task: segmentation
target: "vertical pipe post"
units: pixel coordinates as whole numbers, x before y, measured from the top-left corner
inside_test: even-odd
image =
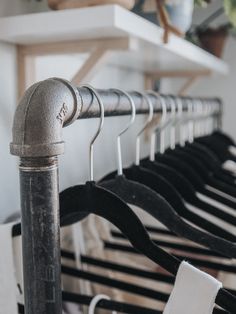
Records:
[[[25,314],[62,314],[60,267],[60,252],[59,219],[58,162],[57,157],[45,157],[43,158],[21,158],[20,169],[21,202],[22,214],[22,234],[23,252],[24,280]]]

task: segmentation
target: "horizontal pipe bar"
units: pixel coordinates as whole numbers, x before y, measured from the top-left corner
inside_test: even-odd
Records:
[[[120,116],[127,115],[131,114],[131,107],[128,98],[121,92],[116,91],[112,90],[97,90],[100,96],[104,106],[105,112],[105,117]],[[100,113],[99,106],[97,100],[88,89],[84,87],[79,87],[81,88],[77,88],[81,99],[82,105],[82,109],[78,118],[79,119],[93,118],[100,117]],[[183,105],[183,111],[188,111],[188,101],[192,100],[194,106],[197,102],[199,106],[199,100],[205,102],[211,102],[213,106],[216,105],[216,111],[219,112],[221,111],[221,101],[217,98],[201,98],[179,97],[182,101]],[[149,110],[148,105],[140,94],[134,91],[129,93],[133,100],[135,104],[136,110],[136,114],[147,114]],[[162,113],[161,99],[149,94],[148,96],[152,103],[154,107],[154,113]],[[170,112],[171,108],[170,95],[161,95],[162,99],[164,100],[167,107],[167,111]],[[177,97],[172,96],[174,100]]]

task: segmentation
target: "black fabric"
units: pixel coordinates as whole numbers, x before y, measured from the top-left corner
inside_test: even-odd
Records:
[[[96,258],[84,255],[81,255],[81,261],[83,264],[92,265],[97,267],[107,269],[124,273],[131,275],[158,281],[170,284],[174,284],[175,278],[169,275],[164,274],[156,272],[149,271],[138,268],[115,263],[114,262],[106,261]],[[108,248],[115,249],[123,251],[124,247],[124,251],[137,254],[137,252],[132,248],[128,246],[114,244],[112,247],[112,243],[105,243],[107,249]],[[71,252],[62,250],[62,257],[68,258],[75,261],[75,254]],[[231,289],[227,289],[231,294],[236,295],[236,291]],[[216,266],[221,267],[221,264]],[[231,269],[226,269],[231,272]]]
[[[184,177],[190,186],[193,186],[194,190],[201,193],[206,196],[207,196],[228,206],[236,210],[236,206],[234,202],[216,193],[205,188],[205,183],[201,178],[196,171],[195,171],[184,162],[177,158],[173,156],[162,154],[156,154],[156,161],[164,164],[172,168],[176,171],[183,177]]]
[[[141,287],[136,285],[125,283],[119,280],[112,279],[91,273],[91,272],[82,271],[68,267],[62,266],[63,272],[63,273],[74,277],[91,280],[100,284],[106,285],[107,286],[111,286],[115,288],[135,294],[139,294],[155,300],[158,300],[163,302],[167,302],[169,298],[168,294],[162,292],[158,292],[151,289]],[[233,302],[234,297],[227,292],[224,291],[224,294],[219,296],[217,295],[216,300],[217,298],[219,299],[219,303],[224,304],[225,308],[229,307],[229,306],[225,304],[225,298],[227,298],[227,295],[231,297]],[[226,313],[224,312],[226,311],[222,310],[221,311],[217,313]],[[216,313],[218,312],[214,312],[212,313]]]
[[[236,145],[233,139],[227,134],[222,132],[222,130],[219,130],[219,129],[215,131],[210,135],[213,137],[214,137],[223,142],[229,146],[236,146]]]
[[[169,275],[162,274],[157,272],[149,271],[138,268],[133,267],[102,260],[97,258],[89,257],[90,256],[81,255],[81,261],[83,264],[92,265],[98,267],[107,269],[124,273],[131,275],[140,277],[151,280],[165,282],[165,283],[174,284],[175,278]]]
[[[236,157],[230,153],[229,149],[229,145],[225,142],[221,141],[215,137],[213,136],[204,136],[206,137],[201,137],[196,139],[196,141],[206,146],[214,152],[220,159],[222,163],[228,160],[232,160],[232,161],[236,162]]]
[[[186,202],[194,206],[198,209],[211,214],[226,221],[231,224],[234,224],[236,220],[234,216],[228,214],[221,210],[202,201],[196,194],[193,186],[181,174],[171,167],[167,165],[156,162],[152,162],[148,160],[144,160],[142,163],[143,166],[151,170],[155,173],[161,174],[164,178],[174,186],[175,186],[179,193]],[[193,223],[202,228],[220,237],[233,242],[236,242],[236,237],[231,233],[201,217],[191,212],[184,206],[181,207],[181,212],[175,204],[174,208],[176,208],[179,214],[183,217],[189,220]],[[186,218],[186,214],[188,215]]]
[[[195,266],[200,267],[206,267],[213,270],[222,271],[230,273],[235,274],[236,270],[236,266],[232,265],[230,265],[214,262],[200,259],[191,257],[187,257],[179,254],[175,254],[175,256],[183,261],[183,260],[187,260],[193,263]],[[133,254],[139,254],[135,249],[128,245],[115,243],[113,242],[108,241],[104,241],[104,247],[107,249],[116,250]]]
[[[183,177],[193,186],[195,190],[203,194],[232,208],[232,209],[236,209],[236,203],[228,198],[221,195],[206,188],[206,185],[203,179],[199,176],[198,172],[181,159],[174,156],[163,154],[157,154],[156,157],[156,161],[163,163],[171,167],[176,171]]]
[[[150,309],[143,307],[126,303],[108,300],[102,300],[97,304],[97,308],[103,309],[105,310],[116,311],[121,313],[136,314],[161,314],[161,312],[156,310]],[[89,305],[92,300],[92,296],[82,296],[71,293],[65,292],[63,292],[63,299],[67,302],[79,303],[80,304]]]
[[[145,278],[147,279],[156,280],[167,283],[173,284],[175,280],[176,279],[172,276],[163,274],[156,272],[145,270],[139,268],[123,265],[108,261],[105,261],[101,259],[83,255],[80,256],[81,263],[91,265],[98,267],[107,269],[136,276]],[[75,260],[75,255],[73,252],[62,250],[62,256],[63,258],[67,258],[71,260]]]
[[[191,155],[186,151],[182,150],[181,148],[177,146],[176,149],[170,149],[166,150],[165,154],[176,157],[177,158],[186,164],[198,173],[198,174],[204,182],[204,183],[217,189],[233,197],[236,197],[236,192],[235,185],[233,188],[230,184],[226,183],[225,183],[218,179],[213,177],[212,173],[204,164],[199,161],[195,155]],[[236,206],[236,202],[234,206],[235,208]]]
[[[222,165],[220,161],[215,154],[202,144],[195,142],[191,143],[186,143],[186,144],[183,148],[184,150],[197,157],[201,163],[205,165],[206,168],[211,171],[211,174],[216,178],[217,178],[223,182],[230,184],[230,185],[235,187],[235,178],[231,173],[231,172],[222,168]]]
[[[191,253],[208,256],[211,256],[219,258],[224,258],[225,260],[225,257],[221,254],[213,252],[207,249],[194,246],[187,244],[185,244],[161,240],[154,240],[153,238],[153,242],[160,246],[164,248],[170,248],[186,252],[187,253]],[[112,231],[111,233],[114,238],[123,239],[125,239],[124,235],[119,232],[115,231]]]
[[[113,301],[107,300],[102,300],[97,304],[97,308],[103,309],[106,310],[115,311],[120,313],[135,314],[162,314],[162,312],[155,310],[149,309],[135,305]],[[91,296],[83,295],[79,295],[72,293],[66,292],[62,292],[64,301],[66,302],[77,303],[75,304],[85,305],[89,306],[90,302],[91,302],[93,297]],[[228,313],[230,313],[223,310],[218,309],[214,309],[213,314]],[[24,314],[24,307],[23,305],[19,305],[18,304],[19,314]]]
[[[146,230],[153,233],[169,235],[170,236],[175,236],[173,237],[177,236],[172,232],[166,229],[164,229],[157,227],[146,225],[145,226]],[[15,224],[12,229],[12,236],[15,237],[20,236],[21,234],[21,224],[19,223],[17,224]]]
[[[73,268],[62,265],[62,272],[64,275],[68,275],[79,279],[88,280],[95,283],[109,287],[114,288],[134,294],[146,297],[151,299],[158,300],[163,302],[167,302],[169,297],[169,295],[165,293],[148,288],[147,288],[137,285],[129,283],[119,280],[110,278],[105,276],[99,275],[95,273],[90,271],[86,271]]]
[[[119,302],[111,300],[104,300],[106,299],[99,301],[96,307],[101,309],[123,313],[132,314],[161,314],[161,312],[156,310],[157,309],[151,309],[127,303]],[[83,295],[63,291],[62,294],[64,303],[65,302],[76,303],[76,304],[89,306],[93,298],[93,296]],[[24,314],[24,306],[19,304],[18,306],[19,314]]]
[[[152,233],[163,234],[163,235],[167,235],[175,237],[177,236],[172,232],[166,229],[165,229],[158,227],[151,226],[147,225],[145,225],[146,230]]]

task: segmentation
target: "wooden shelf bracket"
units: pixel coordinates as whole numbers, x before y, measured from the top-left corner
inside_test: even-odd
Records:
[[[108,60],[111,54],[116,51],[128,51],[137,49],[136,41],[131,38],[121,38],[109,39],[92,40],[84,40],[63,42],[35,44],[29,45],[17,45],[18,77],[18,87],[19,97],[22,96],[27,87],[28,87],[35,82],[35,58],[37,57],[49,55],[62,55],[71,54],[88,53],[90,54],[80,69],[76,73],[71,80],[74,84],[78,85],[82,83],[87,82],[92,79],[95,74]]]
[[[159,71],[155,73],[146,73],[145,76],[145,85],[149,88],[147,89],[153,88],[154,84],[155,81],[164,78],[172,78],[170,79],[179,78],[186,78],[186,82],[184,84],[179,90],[178,95],[183,96],[187,94],[193,85],[198,79],[210,76],[213,72],[209,70],[190,70],[192,71],[185,70],[183,71],[177,70],[175,71]]]

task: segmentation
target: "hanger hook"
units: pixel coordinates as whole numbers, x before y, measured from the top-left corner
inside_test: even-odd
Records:
[[[95,296],[94,296],[91,301],[89,305],[88,314],[94,314],[95,312],[96,307],[98,303],[102,300],[110,300],[110,297],[106,296],[108,295],[103,294],[99,294]],[[117,312],[116,311],[112,311],[112,314],[117,314]]]
[[[187,99],[188,115],[188,139],[189,143],[193,143],[194,140],[193,135],[193,113],[194,113],[193,111],[194,107],[193,109],[193,104],[190,98]]]
[[[208,120],[207,122],[206,117],[208,114],[208,110],[209,108],[207,104],[204,104],[202,100],[200,99],[199,98],[198,105],[199,108],[198,113],[202,116],[202,120],[201,118],[199,125],[200,125],[199,134],[199,136],[203,135],[207,132],[208,124]]]
[[[155,153],[156,139],[157,133],[161,132],[160,133],[160,149],[161,153],[164,153],[165,146],[164,139],[164,133],[161,128],[165,128],[167,117],[167,107],[165,101],[160,94],[154,91],[150,90],[149,90],[145,92],[147,93],[147,94],[155,96],[157,100],[160,100],[161,108],[161,117],[159,125],[154,129],[151,135],[150,152],[150,160],[153,161],[155,160]]]
[[[177,109],[178,120],[179,128],[179,142],[181,147],[183,147],[185,146],[185,142],[184,127],[182,122],[184,121],[182,121],[183,115],[183,103],[181,98],[180,97],[176,97]]]
[[[142,97],[148,105],[149,111],[148,117],[146,120],[144,125],[137,135],[136,138],[136,158],[135,165],[139,166],[140,164],[140,137],[142,134],[150,124],[153,119],[154,112],[153,105],[151,101],[145,93],[137,92],[136,93],[138,94],[142,96]]]
[[[214,118],[215,114],[214,106],[212,106],[212,102],[209,100],[207,101],[206,112],[206,118],[207,116],[206,121],[207,121],[206,123],[206,127],[205,131],[206,135],[210,133],[211,133],[212,129],[212,122]]]
[[[136,114],[136,110],[134,102],[131,96],[126,92],[122,90],[118,89],[114,88],[116,89],[109,89],[112,91],[118,94],[122,94],[126,96],[127,97],[130,104],[131,110],[131,114],[130,119],[128,123],[122,131],[118,134],[117,139],[117,151],[118,169],[118,175],[122,175],[123,173],[122,157],[121,150],[121,137],[131,126],[134,123]]]
[[[175,149],[176,140],[175,131],[175,126],[176,110],[176,104],[174,100],[171,96],[168,96],[169,101],[170,99],[171,111],[171,119],[172,121],[170,131],[170,147],[171,149]]]
[[[104,110],[104,106],[100,96],[95,89],[91,86],[87,84],[80,86],[86,88],[96,97],[96,98],[98,102],[100,111],[100,121],[98,129],[96,133],[92,139],[90,143],[89,156],[89,177],[90,181],[94,181],[94,144],[99,135],[100,134],[104,124],[104,119],[105,115]]]

